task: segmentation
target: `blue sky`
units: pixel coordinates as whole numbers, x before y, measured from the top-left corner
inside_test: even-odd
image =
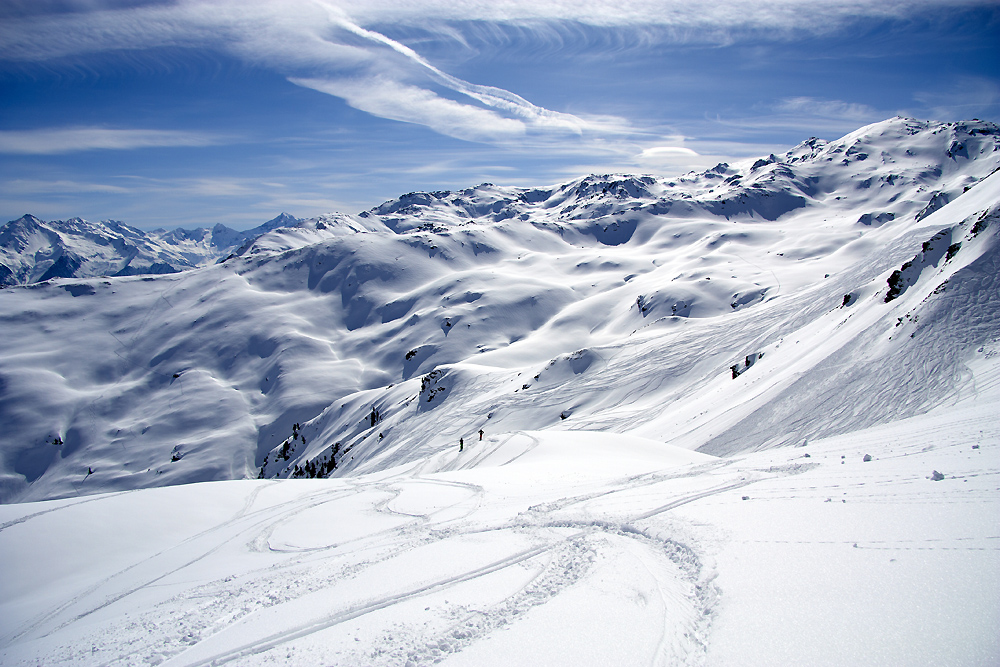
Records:
[[[113,0],[5,0],[0,3],[0,223],[30,212],[45,219],[116,219],[141,228],[226,224],[238,228],[252,227],[284,211],[303,218],[332,211],[355,213],[412,190],[457,189],[477,184],[546,185],[597,172],[679,173],[731,160],[781,151],[811,136],[833,139],[865,124],[898,114],[939,120],[982,119],[1000,122],[1000,6],[997,2],[817,0],[691,2],[687,0],[528,2],[369,0],[225,0],[172,2]]]

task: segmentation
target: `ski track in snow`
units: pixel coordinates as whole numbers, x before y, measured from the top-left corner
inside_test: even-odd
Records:
[[[0,291],[5,347],[0,352],[0,500],[39,501],[0,507],[0,663],[7,665],[370,665],[374,667],[555,665],[1000,664],[1000,290],[1000,130],[988,123],[936,124],[896,118],[830,142],[811,140],[778,157],[667,179],[608,175],[537,190],[482,185],[459,192],[412,193],[357,216],[333,215],[297,223],[247,243],[227,262],[179,274],[144,278],[64,279]],[[24,218],[7,229],[31,248],[42,248],[42,221]],[[211,239],[174,234],[159,251],[198,246],[209,257]],[[107,229],[72,220],[83,239],[62,239],[79,250]],[[323,480],[288,479],[329,461],[336,451],[336,465]],[[18,255],[20,281],[47,269]]]
[[[535,621],[546,608],[579,595],[597,595],[611,562],[619,582],[613,588],[621,598],[634,589],[645,611],[659,618],[659,632],[637,635],[630,658],[653,664],[714,664],[710,647],[715,618],[726,611],[726,585],[720,582],[720,553],[739,545],[773,549],[808,547],[862,552],[983,554],[981,576],[988,589],[1000,587],[1000,532],[918,536],[904,526],[894,538],[879,538],[864,528],[830,536],[744,537],[725,509],[753,510],[780,526],[782,513],[815,512],[836,506],[878,508],[887,523],[921,505],[965,512],[970,502],[996,513],[1000,480],[1000,430],[992,418],[994,402],[977,410],[917,418],[913,425],[876,427],[870,436],[842,438],[708,462],[608,476],[585,465],[582,476],[547,466],[548,435],[517,433],[470,445],[464,455],[480,464],[425,474],[412,467],[345,480],[240,483],[241,508],[226,520],[114,571],[42,614],[5,630],[0,656],[5,664],[150,665],[287,664],[379,665],[468,664],[484,648]],[[0,539],[17,539],[9,531],[31,530],[33,523],[81,504],[76,503],[10,521]],[[323,536],[325,521],[362,522],[341,541]],[[112,506],[122,494],[89,499],[88,507]],[[929,481],[931,465],[950,468],[943,482]],[[859,444],[875,460],[861,464]]]
[[[498,526],[462,525],[483,501],[479,500],[465,512],[447,518],[442,526],[430,521],[432,516],[451,508],[443,508],[429,515],[414,515],[390,509],[391,498],[373,504],[374,511],[409,517],[407,525],[368,535],[353,550],[350,543],[300,550],[267,548],[271,552],[298,556],[247,575],[256,587],[266,588],[289,578],[298,583],[297,590],[284,590],[276,603],[326,587],[337,581],[308,575],[303,568],[317,557],[313,552],[335,551],[340,559],[352,556],[360,559],[351,563],[349,576],[357,576],[373,564],[391,558],[389,553],[369,555],[372,541],[389,541],[395,551],[412,549],[428,543],[471,534],[518,532],[530,530],[536,545],[474,569],[337,611],[329,616],[296,625],[252,643],[188,662],[179,654],[176,664],[205,665],[222,663],[265,652],[295,640],[394,605],[452,587],[528,561],[538,570],[522,587],[491,608],[473,612],[443,634],[438,643],[455,652],[478,637],[504,626],[517,616],[546,601],[585,575],[597,543],[611,536],[639,541],[644,549],[658,551],[690,579],[698,576],[697,560],[689,548],[656,540],[629,525],[556,518],[572,514],[574,505],[626,489],[634,490],[660,481],[659,476],[644,476],[614,488],[559,501],[549,508],[531,507],[513,521]],[[178,565],[163,565],[164,551],[103,580],[40,619],[34,619],[9,640],[15,642],[34,632],[43,639],[106,607],[121,603],[144,588],[192,567],[230,543],[256,547],[289,516],[347,495],[366,491],[368,485],[351,484],[352,488],[314,494],[255,512],[244,512],[221,525],[203,532],[176,546],[175,550],[198,554]],[[408,663],[436,662],[439,653],[425,646],[433,644],[421,636],[418,647],[384,649],[383,664],[393,664],[390,659],[404,655]],[[109,597],[108,590],[132,571],[153,567],[162,573]],[[190,593],[192,597],[215,597],[214,614],[240,616],[239,609],[230,609],[232,593],[219,599],[211,589],[221,584],[210,584]],[[633,518],[638,522],[678,505],[748,483],[738,482],[700,492]],[[474,499],[483,492],[476,486],[445,480],[417,479],[420,484],[440,484],[472,491]],[[187,630],[178,640],[199,635],[206,630],[189,621],[177,624]],[[42,623],[67,614],[73,616],[50,630],[41,630]],[[157,625],[169,625],[161,607],[146,615],[158,619]],[[103,601],[94,606],[88,599],[100,590]],[[373,482],[374,490],[385,491],[388,482]],[[146,630],[148,621],[131,624]],[[514,455],[509,462],[515,461],[526,452]],[[77,607],[86,607],[86,611],[73,611]],[[159,650],[162,657],[170,652]]]

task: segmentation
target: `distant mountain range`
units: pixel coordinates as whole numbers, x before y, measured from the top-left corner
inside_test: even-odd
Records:
[[[636,175],[592,175],[551,187],[523,188],[485,184],[458,191],[409,193],[358,215],[333,214],[302,221],[284,215],[248,232],[205,230],[142,233],[119,223],[45,223],[29,216],[5,225],[0,236],[9,287],[0,291],[0,433],[0,500],[5,502],[222,479],[358,475],[404,464],[436,469],[446,453],[482,429],[491,434],[568,428],[626,433],[716,455],[794,444],[924,413],[985,387],[1000,356],[1000,127],[987,122],[940,123],[893,117],[830,142],[811,138],[788,151],[671,178]]]
[[[40,282],[56,278],[79,278],[173,273],[214,263],[239,250],[241,246],[274,229],[296,226],[301,221],[286,213],[250,230],[238,231],[219,224],[210,229],[206,228],[143,231],[118,221],[91,222],[78,218],[59,221],[45,221],[28,214],[0,226],[0,286],[20,285]]]

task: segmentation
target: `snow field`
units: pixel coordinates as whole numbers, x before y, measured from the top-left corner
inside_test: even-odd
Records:
[[[1000,565],[1000,252],[998,129],[989,123],[941,124],[891,118],[834,142],[809,140],[785,154],[665,180],[607,174],[534,190],[484,185],[458,192],[412,193],[357,216],[327,215],[256,238],[225,263],[173,275],[62,280],[0,290],[0,502],[0,536],[0,664],[143,665],[552,665],[998,664]]]
[[[678,518],[717,526],[724,514],[726,531],[715,557],[723,603],[707,657],[708,664],[732,665],[809,664],[931,664],[988,665],[1000,656],[1000,641],[993,630],[1000,619],[996,604],[1000,591],[1000,490],[997,451],[1000,435],[994,415],[1000,404],[995,403],[918,417],[778,452],[799,454],[795,461],[817,467],[794,477],[766,479],[745,489],[751,500],[735,504],[722,497],[677,509]],[[747,457],[761,467],[786,462],[789,457],[760,454]],[[942,481],[932,481],[934,470],[944,474]]]
[[[923,664],[926,660],[963,665],[991,664],[1000,654],[995,601],[999,595],[1000,437],[995,396],[983,395],[950,409],[809,444],[717,459],[629,437],[568,431],[513,434],[471,444],[456,459],[491,450],[470,467],[428,460],[428,472],[412,465],[350,479],[223,482],[0,507],[0,557],[6,565],[1,658],[4,664],[342,664],[657,664]]]

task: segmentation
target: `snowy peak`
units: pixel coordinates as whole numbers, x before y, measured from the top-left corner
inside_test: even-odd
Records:
[[[251,230],[237,231],[219,223],[209,230],[205,228],[143,231],[114,220],[90,222],[77,217],[66,220],[48,222],[27,214],[0,227],[0,286],[36,283],[56,278],[76,278],[173,273],[210,264],[228,256],[242,246],[275,229],[298,225],[301,221],[285,212],[275,218]]]
[[[94,223],[78,218],[61,221],[46,222],[28,214],[0,228],[0,286],[46,281],[50,279],[97,275],[133,275],[137,273],[163,273],[176,271],[176,258],[165,255],[148,238],[143,232],[117,221]]]
[[[473,223],[495,224],[510,220],[586,228],[599,219],[629,224],[645,214],[676,218],[698,217],[774,221],[797,209],[816,207],[851,208],[862,203],[870,207],[877,204],[882,210],[859,210],[853,221],[866,215],[880,223],[920,211],[938,197],[938,203],[954,197],[992,172],[998,165],[1000,130],[993,122],[942,123],[895,118],[862,128],[834,142],[810,138],[781,156],[773,155],[732,165],[721,163],[712,168],[670,179],[622,174],[590,175],[556,187],[531,189],[496,186],[488,183],[464,190],[409,193],[361,214],[362,219],[377,218],[396,233],[433,232]]]
[[[374,232],[393,234],[392,230],[379,219],[363,215],[355,216],[339,213],[331,213],[308,219],[298,219],[284,214],[250,232],[262,232],[255,236],[250,236],[231,256],[246,256],[279,253],[308,246],[341,237]]]
[[[261,230],[262,231],[269,231],[283,227],[295,227],[301,220],[286,212],[283,212],[274,218],[268,221],[251,231]]]
[[[419,230],[428,231],[472,221],[497,222],[509,217],[506,213],[515,201],[520,190],[516,188],[501,188],[487,182],[478,186],[458,191],[411,192],[360,214],[362,221],[374,218],[396,233],[405,233]]]
[[[203,265],[227,256],[242,246],[262,235],[279,228],[296,226],[302,221],[287,213],[282,214],[254,228],[242,231],[235,230],[219,223],[210,229],[198,228],[191,230],[179,228],[168,231],[158,230],[150,233],[158,239],[173,246],[190,255],[191,260],[203,255],[203,260],[195,261],[195,265]]]
[[[548,188],[505,187],[487,183],[457,191],[410,192],[356,216],[333,214],[304,221],[285,212],[253,229],[239,232],[221,224],[205,229],[143,232],[114,221],[92,223],[76,218],[51,224],[27,215],[0,228],[0,285],[24,284],[52,278],[175,272],[222,261],[228,257],[280,252],[327,240],[343,233],[440,234],[472,224],[502,227],[526,223],[537,228],[576,236],[580,242],[617,245],[654,234],[665,220],[712,220],[774,222],[795,211],[812,210],[835,214],[839,224],[876,227],[902,220],[921,220],[983,179],[1000,165],[1000,127],[985,121],[942,123],[898,117],[870,125],[831,142],[810,138],[780,156],[772,155],[735,164],[721,163],[712,168],[670,179],[624,174],[591,175]]]

